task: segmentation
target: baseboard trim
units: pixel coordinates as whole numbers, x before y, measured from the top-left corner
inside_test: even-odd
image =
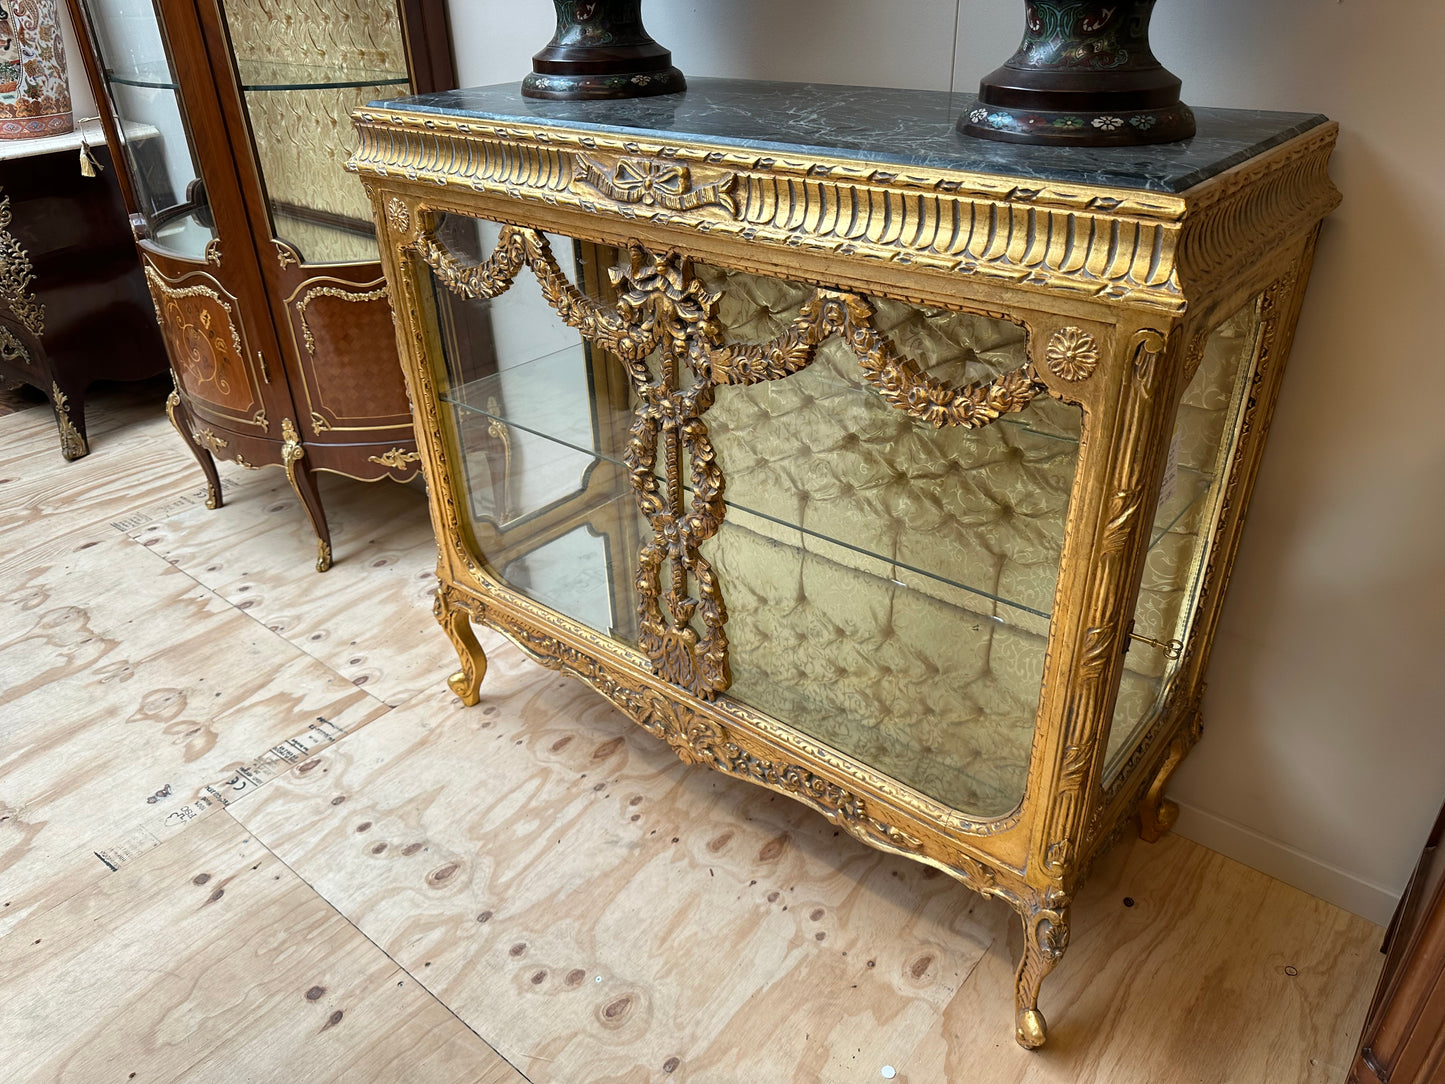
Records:
[[[1173,830],[1180,835],[1332,904],[1382,926],[1388,925],[1401,891],[1377,884],[1229,819],[1181,802],[1179,818]]]

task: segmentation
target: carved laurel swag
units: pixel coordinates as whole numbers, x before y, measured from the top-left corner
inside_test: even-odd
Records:
[[[509,288],[524,265],[533,272],[547,302],[569,326],[622,360],[638,398],[625,459],[638,504],[654,532],[639,553],[636,581],[639,594],[639,643],[658,675],[708,700],[731,686],[725,627],[727,616],[720,583],[700,549],[722,524],[724,482],[703,418],[719,385],[748,385],[792,375],[813,362],[820,344],[837,335],[859,359],[864,378],[887,402],[929,425],[979,427],[1024,407],[1045,389],[1030,364],[990,379],[955,387],[928,376],[916,362],[900,354],[873,325],[874,307],[865,297],[848,291],[817,288],[785,331],[763,344],[726,343],[717,313],[720,297],[695,275],[691,261],[675,252],[658,254],[632,243],[629,269],[608,269],[617,298],[610,306],[582,294],[562,272],[542,232],[504,225],[493,252],[480,264],[463,263],[429,232],[417,239],[416,251],[446,287],[465,299],[494,298]],[[663,595],[663,565],[670,570],[670,589]],[[688,479],[681,476],[686,453]]]

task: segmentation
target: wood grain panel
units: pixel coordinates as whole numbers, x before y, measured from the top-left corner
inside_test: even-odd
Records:
[[[271,747],[305,731],[318,716],[351,731],[388,710],[380,701],[284,641],[114,529],[108,537],[6,575],[0,585],[0,702],[4,705],[0,763],[0,876],[8,906],[0,910],[0,931],[109,871],[95,853],[139,834],[163,838],[179,826],[169,814]]]
[[[310,1082],[372,1080],[510,1084],[524,1079],[223,812],[31,921],[0,942],[0,997],[6,1004],[6,1026],[0,1030],[0,1057],[11,1080],[167,1080],[248,1081],[285,1078]]]
[[[482,706],[467,710],[440,696],[417,698],[321,755],[327,774],[289,775],[237,808],[237,815],[345,914],[535,1081],[877,1079],[886,1065],[907,1081],[1321,1081],[1337,1079],[1347,1062],[1377,964],[1377,928],[1183,840],[1123,848],[1102,868],[1074,910],[1080,936],[1044,1006],[1061,1022],[1049,1050],[1032,1056],[1006,1041],[998,1006],[1006,1003],[1019,946],[1016,918],[925,868],[868,851],[794,804],[699,770],[686,769],[584,690],[542,672],[493,639]]]
[[[318,475],[338,560],[320,585],[297,575],[295,563],[278,555],[311,553],[315,545],[307,524],[295,514],[295,500],[281,471],[244,472],[228,469],[227,508],[215,513],[196,505],[132,528],[133,537],[265,626],[388,704],[398,704],[421,692],[440,689],[455,661],[448,656],[431,612],[436,552],[423,492],[394,485],[366,485],[324,473]]]

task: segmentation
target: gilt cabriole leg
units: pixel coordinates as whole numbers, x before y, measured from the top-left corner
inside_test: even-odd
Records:
[[[209,451],[197,442],[191,430],[190,419],[177,392],[173,390],[166,399],[167,416],[199,464],[206,479],[207,487],[206,507],[213,510],[223,506],[222,487],[213,457]]]
[[[444,585],[435,592],[433,609],[434,615],[456,650],[463,668],[447,678],[448,687],[468,706],[476,705],[480,699],[479,689],[487,669],[486,656],[473,631],[467,610],[456,603]]]
[[[283,419],[282,427],[283,439],[282,457],[289,483],[303,504],[317,537],[317,554],[316,571],[325,573],[332,565],[332,556],[330,535],[314,474],[305,460],[305,448],[301,443],[295,426],[290,419]]]
[[[1179,815],[1179,805],[1164,798],[1164,792],[1173,775],[1199,737],[1202,729],[1198,712],[1184,725],[1171,743],[1168,752],[1155,777],[1139,803],[1138,810],[1140,824],[1139,833],[1142,840],[1152,843],[1156,842],[1173,826]]]
[[[1037,1006],[1041,983],[1061,959],[1069,941],[1068,904],[1046,897],[1042,904],[1031,905],[1027,913],[1021,915],[1024,929],[1024,947],[1015,978],[1016,1024],[1016,1041],[1026,1049],[1038,1049],[1046,1041],[1046,1021]]]

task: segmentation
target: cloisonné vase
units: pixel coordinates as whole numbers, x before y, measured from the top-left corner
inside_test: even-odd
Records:
[[[62,134],[72,130],[73,124],[64,50],[59,28],[59,0],[0,0],[0,139],[22,139]]]
[[[959,119],[958,130],[973,136],[1018,143],[1098,146],[1161,143],[1191,138],[1195,132],[1194,113],[1180,101],[1180,80],[1167,71],[1152,54],[1148,37],[1150,17],[1156,0],[1026,0],[1026,29],[1020,49],[1005,64],[982,80],[977,102]]]
[[[671,53],[651,38],[643,26],[640,0],[553,0],[558,24],[552,41],[533,57],[533,71],[522,81],[523,96],[558,100],[615,99],[667,94],[685,90],[684,75],[671,64]]]

